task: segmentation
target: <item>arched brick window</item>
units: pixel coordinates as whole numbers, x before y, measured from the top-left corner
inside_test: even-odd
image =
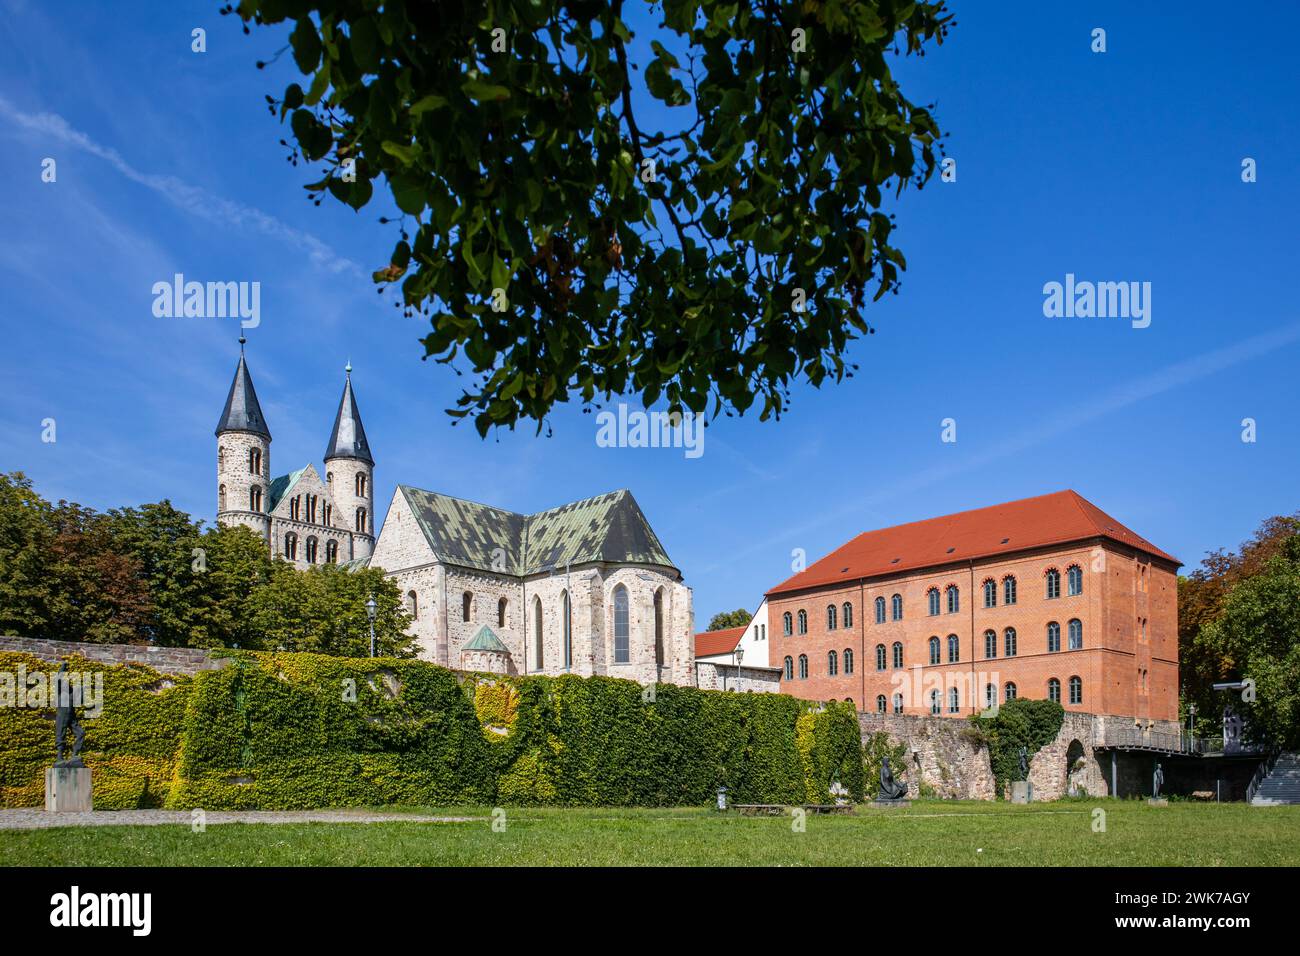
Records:
[[[893,712],[896,714],[901,714],[904,712],[903,701],[903,695],[900,693],[895,693],[892,700],[893,706]]]
[[[992,578],[984,580],[983,585],[984,607],[989,608],[995,607],[997,602],[997,584]]]
[[[990,629],[986,631],[984,635],[985,645],[985,655],[986,659],[992,659],[997,657],[997,635],[995,631]]]
[[[845,602],[842,607],[842,624],[844,628],[851,628],[853,625],[853,611],[852,604]]]
[[[1004,687],[1004,697],[1005,701],[1010,701],[1016,699],[1017,695],[1017,688],[1015,682],[1008,682]]]
[[[882,596],[875,599],[875,619],[877,624],[883,624],[886,620],[886,599]]]
[[[958,713],[960,709],[960,695],[958,687],[954,686],[949,689],[949,694],[948,709],[949,713]]]
[[[1071,676],[1068,681],[1069,695],[1069,703],[1073,705],[1078,705],[1082,704],[1082,682],[1080,677],[1076,676]]]
[[[891,601],[892,607],[892,616],[893,620],[898,621],[903,619],[903,600],[900,594],[895,593],[892,597]]]
[[[806,679],[808,676],[808,659],[806,655],[801,654],[798,659],[799,675],[799,679]]]
[[[1067,568],[1067,587],[1068,595],[1075,596],[1082,594],[1083,588],[1083,574],[1081,568],[1077,565],[1072,565]]]
[[[788,612],[783,613],[783,634],[789,637],[792,633],[792,615]]]
[[[904,666],[903,647],[902,642],[894,642],[892,647],[893,655],[893,668],[900,669]]]
[[[1048,599],[1056,599],[1060,597],[1060,572],[1055,568],[1049,568],[1045,574],[1045,597]]]
[[[1061,688],[1060,681],[1055,678],[1050,678],[1047,683],[1048,699],[1059,704],[1061,700]]]
[[[807,633],[807,615],[805,610],[801,609],[797,612],[798,626],[798,632],[801,636]]]
[[[887,712],[888,703],[886,696],[882,694],[877,696],[876,701],[876,708],[877,712],[883,714]]]
[[[1059,652],[1061,648],[1060,633],[1060,626],[1058,622],[1053,621],[1048,623],[1047,628],[1047,649],[1049,653]]]
[[[1071,619],[1068,623],[1068,650],[1079,650],[1083,648],[1083,627],[1082,622],[1078,619]]]
[[[827,630],[835,630],[837,626],[837,610],[836,605],[832,604],[827,607]]]
[[[887,669],[887,652],[884,644],[878,644],[876,647],[876,670],[883,671]]]
[[[828,676],[836,676],[838,672],[838,658],[836,650],[829,650],[827,657]]]
[[[1016,604],[1017,594],[1017,585],[1016,578],[1012,575],[1006,575],[1003,580],[1003,603],[1006,605],[1012,605]]]
[[[959,613],[960,600],[959,599],[959,588],[955,585],[949,585],[946,589],[946,595],[947,613],[952,614]]]
[[[784,680],[793,680],[793,658],[787,655],[784,659]]]
[[[846,675],[852,674],[854,669],[854,655],[852,649],[845,648],[842,655],[843,665],[843,670]]]
[[[936,636],[932,636],[929,640],[929,661],[931,665],[936,665],[941,662],[940,639]]]
[[[927,592],[928,613],[932,616],[937,616],[940,612],[940,596],[938,588],[932,587]]]
[[[959,663],[959,637],[955,634],[950,634],[947,638],[948,663]]]
[[[930,714],[936,716],[941,714],[940,692],[936,689],[930,690]]]
[[[1004,655],[1007,657],[1014,657],[1017,653],[1017,634],[1015,629],[1010,627],[1005,629],[1004,634]]]

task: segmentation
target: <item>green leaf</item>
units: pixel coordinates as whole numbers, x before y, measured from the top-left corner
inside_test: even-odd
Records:
[[[479,101],[500,101],[508,99],[510,95],[509,89],[503,86],[488,83],[478,78],[471,78],[461,85],[462,91],[472,99]]]
[[[401,173],[392,177],[390,181],[394,200],[400,210],[406,213],[418,216],[423,210],[426,204],[424,179],[416,174]]]

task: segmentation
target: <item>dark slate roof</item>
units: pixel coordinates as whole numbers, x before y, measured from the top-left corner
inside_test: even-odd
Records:
[[[270,501],[268,513],[274,511],[277,505],[294,486],[307,469],[307,465],[296,471],[273,479],[270,486]]]
[[[351,384],[349,371],[324,458],[326,460],[337,458],[353,458],[374,465]]]
[[[255,392],[242,350],[220,422],[215,431],[217,435],[227,431],[241,431],[255,433],[270,440],[271,436]]]
[[[525,575],[592,562],[657,565],[677,570],[630,492],[623,489],[527,516],[403,485],[399,486],[435,555],[444,562],[481,570]],[[499,548],[501,560],[493,562]]]

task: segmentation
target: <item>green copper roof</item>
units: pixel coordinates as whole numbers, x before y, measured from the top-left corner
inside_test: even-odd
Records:
[[[270,486],[270,503],[268,511],[273,511],[281,499],[290,491],[307,469],[306,465],[296,471],[273,479]]]
[[[508,649],[488,626],[484,624],[474,638],[462,648],[462,650],[475,651],[491,651],[505,653],[509,653]]]
[[[531,515],[523,515],[404,485],[399,486],[435,555],[442,561],[464,567],[515,574],[532,574],[592,562],[657,565],[676,569],[629,490],[620,490]]]
[[[360,558],[356,558],[339,564],[342,569],[350,572],[364,569],[369,566],[370,556]]]

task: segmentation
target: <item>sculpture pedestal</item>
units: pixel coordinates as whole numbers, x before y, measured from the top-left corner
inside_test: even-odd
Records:
[[[911,801],[906,798],[892,800],[890,799],[882,800],[878,799],[871,802],[870,806],[877,808],[889,809],[908,806]]]
[[[1155,807],[1168,807],[1168,800],[1165,798],[1152,797],[1147,799],[1147,805]]]
[[[45,784],[45,808],[47,812],[89,812],[92,808],[91,769],[84,767],[51,767],[46,769]]]
[[[1026,804],[1032,802],[1033,796],[1032,785],[1027,781],[1016,781],[1011,783],[1011,803],[1016,804]]]

